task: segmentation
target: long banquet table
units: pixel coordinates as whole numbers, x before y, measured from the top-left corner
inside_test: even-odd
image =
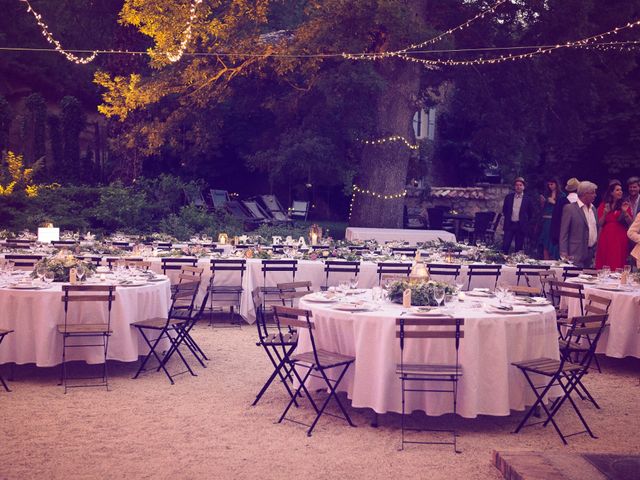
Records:
[[[355,241],[374,240],[380,242],[398,241],[407,242],[412,245],[435,240],[440,240],[452,242],[456,242],[456,238],[453,233],[441,230],[393,229],[375,228],[347,227],[345,234],[345,239],[349,241]]]
[[[554,308],[550,306],[536,308],[530,313],[506,315],[487,313],[467,300],[450,315],[465,317],[464,337],[461,341],[460,354],[463,376],[459,384],[458,413],[465,417],[472,418],[482,414],[501,416],[509,415],[511,410],[522,410],[536,400],[522,375],[511,363],[541,357],[558,358],[558,343]],[[372,408],[376,413],[401,412],[401,383],[395,371],[399,358],[399,345],[395,335],[396,329],[395,320],[405,310],[399,305],[386,303],[378,310],[359,313],[352,313],[335,310],[330,305],[311,302],[302,298],[299,307],[311,310],[315,325],[314,334],[318,347],[356,357],[355,364],[350,368],[341,385],[356,408]],[[454,351],[449,341],[430,339],[422,343],[409,342],[407,358],[429,359],[453,363]],[[411,394],[407,399],[407,411],[420,410],[430,415],[439,415],[453,411],[451,394]],[[296,353],[311,351],[308,333],[302,329]],[[311,388],[322,387],[314,381],[310,384]]]
[[[62,336],[57,333],[56,325],[64,323],[64,315],[61,289],[61,285],[54,283],[50,288],[42,290],[20,290],[0,287],[0,328],[10,329],[15,331],[6,337],[0,349],[0,364],[10,362],[21,364],[33,363],[41,367],[50,367],[61,363],[62,353]],[[136,361],[141,353],[146,352],[147,348],[136,329],[130,326],[133,322],[155,317],[167,317],[170,295],[170,284],[168,280],[141,286],[130,287],[116,286],[116,299],[112,305],[111,323],[113,334],[109,339],[108,358],[126,362]],[[81,310],[84,317],[91,318],[92,323],[101,319],[106,322],[106,309],[103,304],[83,303],[70,305],[69,315],[75,315]],[[88,363],[102,363],[102,354],[99,347],[69,349],[68,356],[71,360],[84,360]]]

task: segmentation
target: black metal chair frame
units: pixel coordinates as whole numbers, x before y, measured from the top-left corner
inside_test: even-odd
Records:
[[[418,247],[392,247],[391,250],[393,254],[398,254],[402,255],[403,254],[407,256],[415,256],[416,253],[418,249]]]
[[[280,290],[277,286],[267,286],[267,274],[270,272],[290,272],[292,275],[291,282],[295,281],[295,277],[298,267],[298,260],[293,260],[275,259],[273,260],[262,260],[261,269],[263,276],[263,286],[261,287],[263,311],[264,309],[266,312],[267,304],[280,303]],[[272,299],[266,298],[268,297],[272,297]]]
[[[161,266],[163,274],[167,275],[167,270],[181,270],[183,266],[189,266],[196,267],[198,260],[196,257],[166,257],[161,259]]]
[[[405,444],[440,444],[453,445],[455,453],[461,453],[457,447],[457,435],[456,430],[440,429],[423,429],[409,428],[405,427],[406,405],[406,392],[424,392],[453,393],[454,419],[457,414],[457,384],[463,373],[459,360],[459,353],[460,339],[464,337],[464,332],[461,328],[464,324],[464,318],[454,318],[434,315],[433,317],[400,317],[396,319],[396,336],[399,340],[400,348],[400,361],[398,372],[401,382],[402,393],[401,438],[401,451]],[[404,364],[404,357],[405,344],[407,339],[453,339],[455,348],[455,365],[431,364]],[[452,434],[453,441],[449,442],[419,441],[404,440],[406,430],[422,432],[447,432]],[[450,389],[437,388],[433,389],[419,388],[409,388],[405,385],[412,382],[448,382],[452,384]],[[421,327],[437,327],[436,330]],[[441,327],[455,327],[455,329],[445,329]],[[407,330],[406,326],[413,327]]]
[[[572,298],[576,298],[579,300],[580,316],[584,315],[584,301],[585,297],[584,290],[584,286],[581,284],[567,282],[555,281],[548,281],[549,291],[549,296],[553,305],[556,309],[557,327],[560,341],[565,339],[565,332],[562,331],[566,322],[568,313],[560,309],[560,304],[563,297]]]
[[[274,306],[274,316],[279,332],[284,327],[292,327],[303,328],[308,330],[313,351],[308,354],[292,355],[284,355],[284,361],[289,367],[298,382],[298,387],[278,421],[279,424],[285,419],[308,427],[307,436],[311,436],[314,429],[323,413],[327,415],[346,420],[350,426],[355,427],[346,409],[341,402],[337,394],[337,390],[348,369],[355,361],[355,357],[348,356],[333,352],[327,352],[317,348],[313,332],[315,324],[311,322],[312,313],[307,310],[281,306]],[[302,391],[305,394],[317,414],[314,420],[310,425],[285,417],[292,405],[296,404],[296,399],[300,396]],[[310,376],[323,379],[330,393],[319,408],[305,384]],[[337,416],[324,411],[332,398],[334,399],[342,413],[343,417]],[[327,375],[326,370],[338,369],[338,378],[331,378]],[[306,370],[303,376],[297,371],[296,366]]]
[[[532,276],[539,275],[540,272],[546,272],[550,270],[550,266],[546,265],[538,265],[520,264],[516,264],[516,274],[517,280],[516,285],[520,285],[521,278],[524,276],[525,282],[527,286],[531,286],[529,277]]]
[[[143,257],[107,257],[106,260],[108,268],[111,270],[113,269],[113,265],[117,263],[124,262],[122,263],[129,262],[139,262],[144,261]]]
[[[5,337],[7,335],[13,332],[13,330],[1,330],[0,328],[0,344],[1,344]],[[0,374],[0,383],[8,393],[9,392],[11,391],[8,386],[3,377],[1,373]]]
[[[116,286],[108,285],[62,285],[63,294],[61,298],[64,305],[64,323],[58,326],[57,330],[63,337],[63,345],[60,384],[64,386],[64,394],[69,388],[92,387],[104,387],[109,391],[108,377],[107,358],[109,339],[112,333],[111,328],[111,315],[112,305],[115,300]],[[75,380],[89,380],[102,379],[102,383],[94,384],[68,384],[69,377],[67,370],[66,353],[68,348],[86,348],[89,347],[102,347],[104,361],[102,375],[97,377],[71,377]],[[87,324],[69,321],[69,304],[79,302],[107,302],[107,323]],[[101,339],[101,343],[67,343],[72,338],[97,338]],[[94,331],[90,326],[96,326]]]
[[[382,281],[382,277],[385,275],[395,275],[404,276],[408,278],[411,272],[412,264],[404,262],[378,262],[377,265],[378,285],[381,285]]]
[[[606,325],[608,315],[574,317],[570,325],[571,335],[579,335],[594,334],[594,340],[585,354],[583,361],[579,364],[569,363],[565,355],[561,355],[559,360],[545,358],[513,363],[524,375],[535,396],[536,400],[513,433],[518,433],[524,426],[531,426],[542,423],[544,427],[551,423],[564,444],[567,444],[566,438],[583,433],[587,433],[593,438],[597,438],[591,430],[571,395],[582,384],[582,379],[587,372],[590,364],[595,354],[595,350],[600,337]],[[568,435],[563,434],[554,418],[562,406],[568,400],[585,429]],[[544,398],[552,387],[557,385],[561,387],[563,395],[555,399],[548,408],[545,403]],[[528,419],[537,411],[538,407],[542,407],[547,417],[540,421],[527,424]],[[544,376],[550,379],[547,384],[536,386],[530,374]],[[588,326],[595,323],[595,326]]]
[[[92,263],[97,267],[101,265],[102,258],[101,256],[81,255],[77,255],[74,257],[78,260]]]
[[[273,371],[261,388],[251,406],[257,405],[257,404],[276,378],[279,378],[290,398],[294,398],[292,387],[288,384],[293,382],[293,375],[291,371],[291,367],[285,363],[285,357],[290,356],[297,346],[298,334],[294,329],[290,328],[283,332],[280,330],[276,333],[269,332],[269,328],[264,314],[260,297],[260,289],[256,288],[252,293],[258,336],[258,340],[255,345],[263,348],[273,366]],[[298,403],[294,400],[295,406],[298,407]]]
[[[469,265],[467,275],[468,275],[467,290],[470,290],[471,281],[474,276],[491,276],[495,277],[494,290],[497,285],[500,276],[502,265]]]
[[[154,319],[133,323],[132,326],[136,328],[149,348],[149,352],[145,356],[133,378],[137,379],[144,370],[148,362],[153,356],[159,364],[155,371],[162,369],[172,385],[175,383],[173,377],[189,372],[193,376],[197,376],[180,350],[177,343],[180,328],[191,320],[195,301],[199,288],[200,282],[178,284],[177,290],[172,295],[172,302],[166,319]],[[171,375],[167,369],[166,364],[168,360],[167,356],[169,352],[177,353],[187,370]],[[162,339],[167,339],[170,344],[170,348],[164,355],[157,350]],[[157,337],[151,338],[147,335],[146,330],[159,333]]]
[[[247,268],[245,259],[212,259],[210,263],[211,277],[208,289],[210,306],[210,311],[213,312],[214,306],[214,300],[216,296],[220,296],[222,301],[227,302],[234,302],[230,306],[231,320],[232,324],[240,309],[243,290],[243,283],[244,275]],[[239,272],[240,276],[238,285],[215,285],[215,277],[216,271],[221,272]],[[209,326],[213,325],[212,321],[210,316]],[[241,325],[240,321],[237,325]],[[237,307],[237,310],[233,307]]]
[[[36,263],[45,257],[41,255],[5,254],[5,261],[12,262],[15,267],[34,267]]]
[[[461,265],[457,264],[441,264],[429,263],[426,265],[430,276],[436,275],[439,276],[452,276],[454,281],[458,278],[461,270]]]
[[[322,290],[327,290],[329,286],[329,278],[332,273],[353,274],[357,278],[360,271],[360,261],[346,261],[338,260],[336,261],[326,260],[324,269],[325,275],[325,284]]]

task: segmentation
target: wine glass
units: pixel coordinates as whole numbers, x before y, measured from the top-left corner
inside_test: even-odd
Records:
[[[349,280],[349,288],[352,289],[356,289],[358,285],[358,281],[357,277],[354,277]]]
[[[78,265],[76,268],[76,275],[79,282],[82,282],[86,272],[85,267],[82,265]]]
[[[445,289],[441,287],[436,287],[434,290],[434,298],[437,303],[438,306],[442,305],[443,302],[445,297]]]
[[[46,267],[42,266],[38,266],[36,269],[36,274],[41,283],[43,280],[47,271]]]
[[[606,279],[610,276],[611,272],[611,270],[610,266],[606,265],[605,264],[602,268],[603,275],[604,279]]]

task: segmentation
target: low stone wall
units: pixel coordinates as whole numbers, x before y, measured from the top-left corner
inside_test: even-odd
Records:
[[[507,194],[512,191],[512,185],[492,184],[478,184],[473,187],[432,187],[428,193],[425,188],[417,187],[408,187],[405,204],[410,215],[413,213],[417,214],[423,207],[430,208],[436,206],[445,206],[452,210],[470,215],[480,211],[486,211],[501,212],[504,199]]]

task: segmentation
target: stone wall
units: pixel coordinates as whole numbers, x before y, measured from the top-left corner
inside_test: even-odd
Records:
[[[446,206],[451,210],[471,215],[479,211],[486,211],[501,212],[505,195],[512,191],[512,185],[492,184],[478,184],[473,187],[432,187],[428,193],[424,187],[408,187],[405,203],[409,212],[421,209],[425,206],[429,208],[436,206]]]

